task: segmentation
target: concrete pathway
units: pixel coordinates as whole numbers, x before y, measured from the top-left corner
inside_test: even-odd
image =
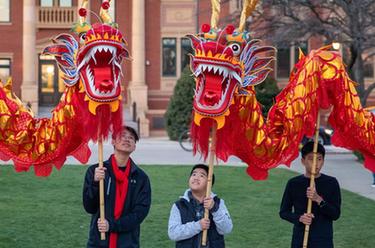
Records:
[[[342,188],[354,192],[371,199],[375,200],[375,188],[371,188],[372,178],[372,174],[356,161],[355,156],[348,150],[332,146],[326,146],[327,153],[324,167],[322,172],[337,178]],[[190,165],[205,161],[199,156],[193,156],[191,152],[186,152],[180,147],[178,142],[169,140],[165,137],[160,138],[152,138],[142,139],[137,144],[137,149],[132,156],[136,163],[141,164],[162,165],[160,164],[175,165]],[[90,143],[92,154],[89,160],[88,164],[92,164],[97,163],[98,159],[97,152],[97,144]],[[292,164],[291,168],[284,166],[280,166],[280,168],[285,168],[302,173],[304,169],[300,163],[300,158],[297,158]],[[247,166],[241,160],[235,157],[230,157],[228,162],[224,163],[236,166]],[[110,142],[104,143],[104,159],[107,159],[112,153],[113,149]],[[80,164],[75,158],[69,157],[65,164]],[[0,161],[0,164],[9,164],[9,162]],[[224,164],[222,161],[218,164]]]
[[[356,161],[355,156],[349,151],[345,149],[333,146],[325,146],[327,153],[324,167],[322,172],[337,178],[342,188],[354,192],[371,199],[375,200],[375,188],[371,188],[372,178],[372,174]],[[158,165],[162,164],[179,165],[190,165],[205,161],[199,156],[193,156],[191,152],[187,152],[183,150],[176,141],[171,141],[165,137],[160,138],[152,138],[142,139],[137,144],[137,148],[132,157],[138,164],[147,164]],[[286,168],[301,173],[305,170],[300,163],[300,158],[298,158],[292,163],[291,168],[284,166],[280,166],[280,168]],[[219,164],[228,164],[236,166],[247,166],[241,160],[235,157],[230,157],[228,162],[224,163],[219,160]],[[92,155],[89,161],[89,164],[97,163],[97,146],[94,144],[90,144],[92,151]],[[112,151],[112,147],[110,142],[104,143],[104,158],[108,158]],[[68,158],[66,164],[79,164],[79,162],[73,158]]]
[[[187,152],[182,149],[177,141],[171,141],[165,137],[160,138],[153,138],[141,139],[137,144],[136,151],[132,154],[132,158],[136,163],[140,164],[163,165],[161,164],[178,165],[189,165],[197,163],[204,162],[204,161],[199,155],[193,156],[192,152]],[[88,163],[89,164],[97,163],[98,159],[97,153],[98,149],[96,144],[90,143],[89,145],[92,152],[91,156]],[[113,150],[112,144],[108,141],[103,145],[104,155],[104,159],[106,159],[112,154]],[[239,158],[231,157],[227,163],[232,165],[245,166]],[[69,157],[66,162],[66,164],[80,164],[74,157]],[[225,163],[219,162],[220,165]]]
[[[328,153],[325,159],[325,164],[321,171],[323,173],[336,177],[341,187],[342,188],[361,195],[373,200],[375,200],[375,188],[371,187],[372,182],[373,180],[371,172],[363,167],[363,165],[357,162],[356,158],[353,154],[349,153],[345,153],[333,155]],[[292,164],[290,169],[297,172],[302,173],[304,172],[304,168],[300,162],[300,158],[297,158]],[[281,166],[285,168],[287,166]]]

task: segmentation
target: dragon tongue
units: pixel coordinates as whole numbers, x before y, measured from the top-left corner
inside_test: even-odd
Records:
[[[95,67],[97,68],[93,68],[93,71],[95,83],[95,88],[102,92],[105,92],[113,90],[114,84],[112,80],[112,72],[110,67]]]
[[[206,105],[212,106],[219,102],[221,97],[222,87],[222,78],[221,76],[210,73],[206,75],[205,89],[204,90],[203,99],[202,99]]]

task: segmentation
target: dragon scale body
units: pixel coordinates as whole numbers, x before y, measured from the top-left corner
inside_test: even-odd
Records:
[[[73,156],[82,163],[86,163],[91,153],[88,147],[88,141],[107,138],[111,132],[115,135],[121,131],[122,122],[121,93],[120,77],[122,73],[121,61],[129,56],[126,47],[126,43],[116,25],[102,24],[89,25],[84,22],[76,25],[75,29],[79,35],[80,43],[70,34],[62,34],[53,39],[53,44],[44,49],[43,53],[54,56],[62,73],[66,88],[58,105],[53,109],[51,118],[34,118],[33,113],[23,106],[22,102],[12,93],[12,83],[10,79],[5,85],[0,84],[0,159],[5,160],[13,159],[16,171],[26,171],[33,166],[37,176],[47,176],[51,173],[53,166],[60,169],[69,155]]]
[[[259,45],[259,41],[249,39],[246,33],[236,32],[227,28],[223,30],[213,29],[197,36],[191,36],[193,46],[195,53],[191,60],[191,68],[196,80],[196,87],[194,99],[194,120],[192,124],[192,137],[194,142],[195,150],[207,157],[209,132],[214,123],[218,126],[216,152],[217,157],[226,161],[230,155],[237,156],[248,164],[247,173],[255,179],[266,179],[269,169],[281,164],[289,165],[298,155],[299,143],[304,135],[312,136],[314,130],[319,109],[330,111],[329,122],[334,130],[332,141],[335,145],[362,152],[366,159],[365,166],[375,172],[371,157],[375,152],[375,127],[374,116],[362,108],[360,101],[355,89],[355,84],[349,77],[339,54],[326,48],[311,51],[307,56],[301,55],[291,74],[288,85],[280,92],[266,119],[262,115],[261,107],[255,96],[254,85],[261,83],[266,77],[270,70],[269,66],[274,57],[274,48]]]

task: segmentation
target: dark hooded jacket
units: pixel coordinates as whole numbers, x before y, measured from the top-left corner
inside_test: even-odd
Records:
[[[89,167],[86,173],[83,189],[83,205],[86,211],[92,215],[89,234],[89,238],[87,244],[87,248],[102,247],[109,247],[109,233],[114,232],[118,232],[117,248],[136,248],[140,247],[139,241],[140,231],[140,225],[147,215],[149,211],[151,203],[151,191],[150,182],[148,177],[131,159],[131,169],[129,177],[129,185],[123,212],[121,216],[118,220],[114,220],[114,211],[116,187],[115,177],[112,169],[111,158],[103,163],[107,169],[104,182],[105,206],[105,217],[109,223],[109,231],[106,235],[106,240],[100,240],[100,234],[97,227],[97,221],[100,216],[99,205],[99,183],[94,181],[94,173],[98,163]]]

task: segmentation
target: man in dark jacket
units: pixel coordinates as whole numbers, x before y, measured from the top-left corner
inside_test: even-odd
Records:
[[[302,157],[301,162],[305,167],[305,171],[304,175],[297,176],[289,180],[286,186],[282,200],[280,210],[280,217],[294,224],[291,248],[301,248],[304,236],[304,229],[306,224],[310,225],[308,244],[307,248],[333,248],[333,221],[338,219],[340,215],[341,199],[340,188],[336,178],[321,174],[320,171],[324,163],[325,149],[321,144],[318,144],[316,172],[315,175],[315,187],[309,187],[313,157],[313,142],[307,142],[301,150]],[[312,200],[312,214],[306,214],[308,198]]]
[[[83,204],[86,211],[92,215],[88,240],[87,247],[132,248],[139,247],[140,225],[147,215],[149,211],[151,203],[151,191],[149,177],[131,160],[130,155],[135,149],[136,143],[139,139],[136,132],[133,128],[125,126],[121,134],[111,140],[114,147],[114,154],[105,162],[103,168],[99,168],[97,164],[90,166],[86,173],[83,189]],[[101,221],[99,207],[99,181],[104,178],[105,212],[105,219]],[[106,233],[106,240],[100,240],[100,232]]]

